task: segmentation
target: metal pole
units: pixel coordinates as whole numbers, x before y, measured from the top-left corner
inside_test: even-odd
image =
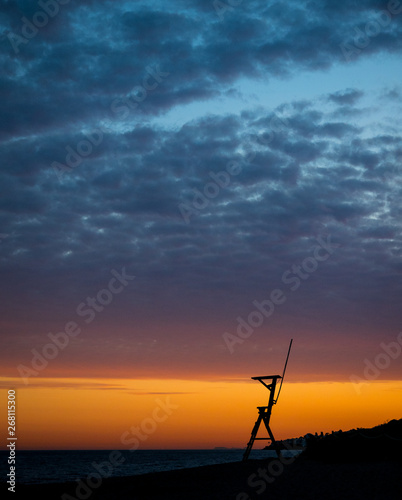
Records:
[[[286,361],[284,367],[281,383],[279,389],[278,394],[276,398],[275,403],[276,404],[279,398],[285,374],[289,357],[291,348],[292,346],[293,339],[291,339],[287,355]]]

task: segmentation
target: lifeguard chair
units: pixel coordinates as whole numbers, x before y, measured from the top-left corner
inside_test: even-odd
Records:
[[[282,386],[293,340],[291,339],[285,364],[282,376],[278,375],[274,375],[255,377],[250,377],[254,380],[257,380],[267,388],[269,392],[269,397],[267,406],[261,406],[257,407],[258,411],[258,417],[251,432],[251,436],[244,454],[243,457],[243,461],[247,460],[254,444],[255,440],[270,440],[279,458],[281,458],[281,452],[270,427],[270,421],[273,405],[277,403]],[[257,437],[258,432],[261,422],[263,422],[268,433],[268,437]],[[276,388],[279,380],[281,380],[277,396],[275,397]]]

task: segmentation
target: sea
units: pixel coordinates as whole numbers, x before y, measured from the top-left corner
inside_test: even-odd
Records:
[[[118,477],[131,476],[155,472],[172,470],[241,461],[245,450],[239,449],[216,449],[212,450],[139,450],[133,451],[125,450],[121,451],[121,463],[107,469],[104,462],[110,462],[110,456],[111,450],[77,451],[16,451],[16,484],[58,483],[83,479],[89,475],[97,472],[96,466],[103,464],[111,477]],[[10,467],[7,463],[8,451],[0,451],[0,482],[6,482]],[[249,459],[261,459],[276,456],[275,451],[261,450],[252,450]],[[284,455],[295,453],[291,451],[283,451]]]

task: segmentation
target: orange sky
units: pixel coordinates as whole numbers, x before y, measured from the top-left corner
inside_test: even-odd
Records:
[[[259,382],[238,379],[217,381],[177,380],[145,380],[60,378],[56,379],[37,379],[29,386],[18,387],[17,379],[3,379],[1,393],[2,408],[7,397],[5,388],[17,387],[17,435],[19,449],[128,449],[135,447],[142,449],[161,449],[212,448],[216,446],[245,447],[257,414],[256,406],[266,404],[268,392]],[[274,407],[271,422],[275,438],[282,439],[302,435],[306,433],[373,426],[394,418],[400,418],[402,413],[402,381],[376,381],[360,387],[359,393],[352,383],[330,382],[293,383],[285,382],[278,405]],[[5,413],[2,409],[0,421],[1,428],[6,429]]]

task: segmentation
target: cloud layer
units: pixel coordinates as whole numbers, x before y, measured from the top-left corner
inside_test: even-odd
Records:
[[[338,350],[327,363],[335,371],[344,340],[352,333],[343,374],[364,356],[350,350],[364,341],[372,348],[381,334],[390,340],[400,327],[401,273],[401,193],[400,88],[381,85],[375,95],[340,84],[334,93],[318,93],[315,99],[293,96],[272,109],[261,101],[238,112],[199,113],[175,124],[173,114],[189,105],[201,106],[242,93],[239,83],[249,79],[271,81],[294,78],[301,71],[318,75],[320,71],[380,54],[392,55],[401,51],[401,17],[394,2],[270,2],[252,1],[217,12],[212,2],[128,2],[90,1],[61,5],[58,13],[30,39],[17,45],[15,35],[22,36],[23,19],[33,20],[40,7],[29,2],[2,2],[0,56],[6,71],[1,78],[2,108],[2,163],[0,183],[0,258],[3,288],[4,337],[10,372],[29,358],[29,349],[45,342],[47,331],[61,329],[67,320],[76,318],[76,306],[105,287],[113,270],[125,269],[137,277],[73,344],[56,362],[66,371],[98,369],[106,360],[111,373],[135,360],[137,370],[169,371],[173,359],[183,371],[238,372],[222,340],[222,332],[236,330],[238,316],[247,316],[253,309],[253,301],[266,299],[274,288],[286,290],[288,300],[264,326],[286,338],[297,328],[303,352],[300,369],[319,352]],[[283,274],[311,256],[318,239],[335,243],[337,250],[292,292],[283,280]],[[257,332],[240,348],[245,355],[240,370],[246,370],[260,344],[265,350],[275,341]],[[355,49],[352,60],[345,60],[344,44]],[[316,372],[326,377],[326,367],[317,365]],[[382,30],[374,34],[371,23],[376,22]],[[368,34],[363,44],[356,29]]]

